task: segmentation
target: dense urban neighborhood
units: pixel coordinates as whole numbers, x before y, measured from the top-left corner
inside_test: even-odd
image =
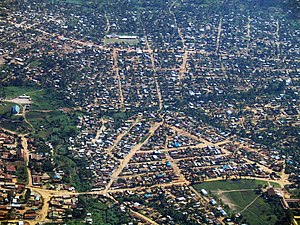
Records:
[[[253,0],[154,0],[93,0],[89,1],[75,0],[2,0],[0,6],[0,224],[65,224],[69,225],[88,224],[178,224],[187,225],[204,224],[295,225],[300,224],[300,49],[300,5],[298,0],[279,1]]]

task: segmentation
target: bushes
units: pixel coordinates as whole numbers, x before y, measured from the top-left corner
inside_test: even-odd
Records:
[[[28,181],[28,177],[27,168],[25,163],[18,165],[17,168],[16,173],[18,180],[18,182],[25,183],[29,182]]]

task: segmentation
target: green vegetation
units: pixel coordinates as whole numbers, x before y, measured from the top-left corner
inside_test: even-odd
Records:
[[[234,204],[233,209],[238,212],[242,210],[254,200],[258,195],[253,191],[235,191],[233,192],[226,192],[221,194],[221,197],[224,197],[223,196],[230,200],[231,203]]]
[[[110,38],[105,38],[104,40],[104,44],[116,44],[114,43],[122,44],[122,43],[130,45],[134,45],[138,44],[139,40],[137,39],[126,39]]]
[[[69,106],[70,102],[65,100],[63,96],[56,92],[52,90],[48,89],[38,89],[37,87],[25,86],[13,86],[1,87],[0,85],[0,98],[8,99],[12,99],[24,94],[29,95],[34,103],[31,106],[33,110],[52,110],[64,107]]]
[[[292,197],[291,195],[291,198],[300,198],[300,189],[295,188],[293,189],[288,189],[289,193],[291,193]]]
[[[38,90],[27,94],[29,94],[30,95],[33,102],[33,103],[31,106],[32,110],[53,110],[65,107],[69,105],[69,102],[66,102],[62,96],[57,93],[52,91],[53,90],[45,89],[41,90]]]
[[[55,165],[52,164],[49,159],[46,159],[43,166],[37,166],[35,162],[30,162],[30,167],[31,167],[40,172],[52,172],[56,166],[66,172],[63,177],[63,181],[71,185],[76,187],[77,190],[82,191],[88,190],[91,184],[88,180],[92,176],[91,172],[85,169],[85,161],[81,160],[73,159],[67,148],[68,141],[69,137],[76,135],[77,131],[76,123],[77,124],[78,113],[71,110],[67,113],[66,113],[57,109],[65,107],[68,104],[60,94],[52,90],[46,89],[36,90],[38,89],[32,87],[28,88],[13,86],[4,87],[4,92],[6,97],[13,98],[23,94],[26,94],[30,96],[33,102],[31,106],[31,111],[26,113],[26,118],[28,122],[22,117],[11,115],[10,110],[14,103],[7,104],[3,103],[0,108],[1,115],[0,126],[13,131],[24,132],[29,132],[33,131],[31,134],[35,141],[35,145],[40,153],[50,153],[50,148],[44,142],[48,142],[52,144],[55,150],[54,153]],[[27,182],[25,175],[23,166],[19,166],[18,169],[20,176],[17,176],[20,178],[19,182]],[[28,126],[32,124],[32,128]]]
[[[30,63],[30,67],[36,68],[37,67],[42,63],[38,60],[36,60]]]
[[[9,115],[11,112],[11,108],[15,105],[17,104],[11,103],[0,103],[0,116],[7,115]]]
[[[47,112],[33,111],[28,113],[27,120],[32,124],[36,131],[31,135],[34,137],[36,145],[40,152],[48,152],[50,151],[49,147],[44,142],[50,142],[53,146],[55,150],[54,152],[55,158],[54,156],[55,167],[59,168],[59,170],[62,170],[66,173],[63,177],[63,181],[75,187],[79,191],[84,191],[88,190],[91,186],[90,179],[92,175],[90,170],[85,169],[87,166],[86,161],[81,159],[77,159],[73,158],[69,151],[67,147],[69,137],[76,135],[77,131],[76,123],[78,115],[76,112],[65,113],[61,111],[51,111]],[[50,162],[45,161],[44,165],[40,169],[50,173],[53,169],[53,167]]]
[[[6,87],[1,87],[0,98],[12,99],[24,94],[29,95],[34,103],[31,106],[31,110],[54,110],[68,106],[68,104],[61,95],[53,91],[46,89],[47,90],[40,89],[38,91],[36,87],[8,86]],[[1,121],[1,126],[11,130],[15,130],[18,126],[26,128],[27,124],[26,123],[20,124],[12,121],[18,119],[19,119],[17,122],[23,121],[23,117],[21,118],[17,118],[16,116],[12,116],[10,112],[12,107],[16,103],[1,103],[0,108],[0,119],[3,118],[10,120],[8,121]],[[36,115],[32,117],[40,117]]]
[[[95,223],[95,221],[99,224],[107,225],[110,224],[110,225],[125,224],[128,222],[128,217],[126,214],[119,211],[117,206],[113,205],[112,203],[105,199],[100,199],[94,198],[87,196],[79,196],[78,199],[79,199],[78,208],[73,211],[73,217],[78,220],[73,220],[67,221],[67,225],[74,225],[85,224],[81,222],[76,222],[79,220],[78,219],[84,220],[82,219],[86,218],[87,213],[92,213],[91,217]]]
[[[11,113],[11,110],[14,105],[17,105],[14,103],[7,102],[4,102],[0,103],[0,127],[13,131],[17,131],[21,133],[25,133],[29,131],[30,129],[29,125],[24,121],[24,117],[19,115],[15,115]],[[20,112],[22,110],[21,106],[20,108]]]
[[[226,180],[212,181],[204,182],[200,184],[195,184],[194,187],[196,190],[200,190],[203,188],[210,191],[225,190],[230,190],[249,189],[254,189],[258,187],[258,185],[266,185],[269,183],[266,181],[264,181],[252,179],[241,179],[237,180]],[[279,184],[274,182],[270,182],[270,184],[277,188],[281,187],[280,186]]]
[[[23,183],[27,183],[28,181],[28,177],[27,168],[25,163],[18,165],[17,168],[16,173],[18,180],[18,182]]]
[[[51,112],[41,112],[35,111],[31,111],[26,114],[26,116],[28,121],[35,127],[42,125],[45,121],[43,121],[47,118],[45,117],[50,117]]]
[[[31,106],[32,110],[52,110],[68,106],[68,104],[61,95],[57,93],[47,89],[41,89],[39,90],[35,87],[30,87],[9,86],[5,87],[1,87],[0,94],[0,98],[11,99],[15,98],[21,95],[25,94],[30,96],[33,102]],[[11,108],[16,103],[1,103],[0,108],[0,115],[10,112]]]
[[[149,134],[145,135],[145,136],[141,138],[140,143],[143,143],[149,136]]]
[[[13,115],[10,113],[10,109],[5,113],[0,113],[0,127],[14,132],[25,133],[26,133],[32,130],[31,129],[29,125],[24,121],[24,117],[15,115]]]
[[[278,219],[274,213],[272,208],[270,204],[269,204],[262,198],[253,191],[247,191],[245,192],[233,192],[223,193],[220,197],[224,197],[230,201],[230,203],[234,205],[233,208],[232,206],[234,212],[239,212],[243,210],[242,214],[247,223],[255,225],[268,225],[275,224]],[[249,204],[249,207],[245,209],[246,208]],[[250,203],[254,201],[252,204]]]
[[[53,144],[57,145],[60,139],[65,139],[76,134],[77,130],[76,125],[76,120],[77,118],[75,114],[68,113],[68,114],[61,111],[57,111],[41,112],[32,111],[27,113],[27,119],[33,126],[38,132],[38,136],[49,140]]]
[[[236,213],[241,212],[243,217],[242,222],[252,225],[266,225],[277,224],[278,220],[285,215],[281,207],[275,204],[271,204],[264,199],[261,194],[260,188],[268,184],[268,182],[259,180],[249,179],[241,179],[239,180],[225,180],[206,182],[199,184],[194,185],[195,189],[199,191],[203,188],[210,192],[216,199],[220,199],[221,203],[229,206],[231,212]],[[279,187],[279,183],[271,182],[272,186]]]
[[[8,86],[6,87],[2,87],[2,90],[0,92],[0,97],[9,99],[18,97],[19,96],[24,94],[28,94],[28,93],[33,91],[37,89],[36,88],[28,86]]]
[[[15,132],[25,133],[27,129],[27,128],[24,123],[23,123],[20,121],[10,121],[4,120],[6,121],[1,121],[0,123],[0,127],[1,127],[8,130]]]
[[[52,90],[46,89],[39,90],[32,87],[27,88],[16,86],[9,86],[3,88],[5,97],[13,98],[23,94],[30,95],[33,102],[31,106],[31,111],[26,113],[26,118],[28,122],[21,116],[12,115],[10,112],[14,103],[2,103],[0,110],[0,126],[9,130],[25,133],[26,132],[32,132],[31,135],[35,141],[34,145],[35,145],[40,153],[50,153],[50,148],[44,142],[50,142],[54,148],[55,162],[54,166],[49,159],[46,159],[42,167],[32,161],[29,166],[40,172],[52,172],[55,167],[57,167],[65,172],[65,176],[63,176],[63,181],[71,185],[76,187],[77,190],[82,191],[89,189],[91,184],[88,181],[92,175],[86,168],[85,162],[81,160],[73,159],[67,148],[68,141],[69,137],[76,135],[77,131],[76,123],[77,124],[78,113],[71,111],[66,113],[57,109],[62,108],[68,104],[59,93]],[[26,167],[21,165],[17,168],[19,182],[27,182],[27,176]],[[28,125],[32,125],[33,129]]]
[[[65,224],[70,225],[85,225],[86,223],[82,221],[72,220],[70,221],[69,221]]]
[[[91,171],[86,169],[87,165],[86,161],[85,161],[81,159],[75,159],[71,156],[69,156],[63,155],[59,153],[54,159],[55,162],[59,169],[59,170],[63,170],[65,173],[63,177],[63,182],[75,187],[77,191],[81,192],[90,190],[92,182],[91,181],[92,173]]]
[[[132,111],[120,112],[122,111],[117,112],[111,111],[103,115],[104,117],[113,118],[114,122],[115,129],[117,129],[123,125],[124,121],[125,121],[131,117],[133,114],[134,116],[134,112]]]

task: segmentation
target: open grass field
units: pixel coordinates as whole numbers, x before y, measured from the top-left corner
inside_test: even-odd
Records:
[[[242,192],[232,192],[222,193],[220,196],[221,199],[229,204],[233,212],[240,212],[248,222],[249,224],[258,225],[270,225],[274,224],[278,219],[274,214],[271,207],[263,198],[258,195],[253,191],[248,191]]]
[[[243,179],[239,180],[225,180],[206,182],[199,184],[194,185],[194,188],[199,191],[203,188],[211,192],[211,195],[215,197],[217,201],[221,201],[226,205],[228,205],[232,213],[241,213],[246,220],[247,224],[254,225],[270,225],[274,224],[278,219],[274,214],[271,206],[259,195],[254,191],[258,185],[267,185],[268,182],[259,180],[249,179]],[[278,187],[280,186],[276,183],[272,182],[271,185],[275,185],[273,186]]]
[[[253,189],[257,188],[258,185],[266,185],[269,183],[266,181],[264,181],[252,179],[242,179],[238,180],[226,180],[212,181],[202,182],[204,183],[194,185],[194,186],[196,190],[199,190],[203,188],[210,191],[225,190],[230,190],[249,189]],[[281,186],[280,185],[274,182],[270,182],[270,184],[276,186],[274,187],[278,188]]]
[[[56,93],[53,93],[55,92],[44,89],[40,89],[33,87],[27,87],[7,86],[9,87],[4,87],[4,91],[1,92],[3,96],[0,96],[0,98],[2,97],[5,99],[13,99],[21,95],[25,94],[30,96],[32,101],[31,109],[35,110],[55,110],[64,107],[66,107],[66,103],[65,103],[63,98]]]
[[[254,200],[255,200],[258,195],[253,191],[239,191],[235,192],[227,192],[223,193],[219,192],[218,194],[221,198],[222,199],[226,200],[226,201],[231,203],[230,207],[234,210],[233,211],[239,212],[243,210],[246,206]]]
[[[5,98],[8,99],[12,99],[24,94],[28,94],[27,95],[31,92],[37,90],[33,87],[23,87],[11,86],[7,86],[9,87],[4,87]]]

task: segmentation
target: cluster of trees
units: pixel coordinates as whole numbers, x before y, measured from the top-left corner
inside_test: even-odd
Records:
[[[93,221],[97,221],[97,224],[101,224],[106,225],[110,224],[111,225],[126,224],[130,221],[128,216],[126,213],[122,213],[119,209],[119,205],[114,205],[107,199],[98,199],[97,197],[85,196],[78,196],[78,201],[77,208],[73,210],[72,214],[74,219],[78,220],[82,220],[86,217],[87,213],[91,213],[92,215]],[[77,223],[73,220],[67,222],[68,225],[75,224]]]
[[[23,164],[19,164],[17,167],[16,173],[18,180],[18,182],[25,183],[27,183],[28,179],[28,177],[27,168],[25,163],[21,163]]]
[[[274,214],[278,219],[275,225],[289,225],[291,224],[292,214],[290,210],[287,210],[283,209],[280,198],[277,196],[273,196],[275,197],[269,197],[267,198],[267,202],[269,203],[272,208],[272,210]]]

